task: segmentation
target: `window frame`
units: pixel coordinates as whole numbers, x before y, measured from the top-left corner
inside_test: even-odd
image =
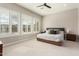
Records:
[[[1,27],[1,31],[0,29],[1,33],[0,35],[3,34],[1,35],[5,34],[9,34],[10,33],[10,18],[9,20],[10,15],[9,17],[10,13],[9,15],[9,10],[5,8],[1,7],[0,8],[0,12],[2,13],[3,11],[3,14],[7,14],[8,18],[8,22],[9,24],[7,24],[8,26],[8,32],[2,32],[2,25],[0,23]]]
[[[3,12],[3,9],[5,10],[4,11],[9,11],[7,12],[8,14],[9,19],[8,17],[9,23],[9,27],[8,25],[9,29],[9,32],[8,33],[4,32],[6,33],[1,33],[0,36],[1,37],[14,36],[18,34],[19,35],[24,34],[33,33],[40,32],[38,31],[34,31],[33,26],[34,28],[33,22],[35,22],[36,24],[36,22],[39,18],[35,16],[29,15],[26,13],[21,12],[19,11],[20,12],[10,9],[4,8],[4,7],[0,7]],[[32,23],[30,29],[31,27],[31,32],[23,32],[22,19],[22,14],[23,14],[27,15],[30,20],[31,18]],[[18,21],[19,21],[18,24],[17,29],[18,29],[16,33],[12,33],[12,25],[11,16],[11,12],[13,12],[17,13],[19,18]],[[41,27],[39,26],[38,26],[39,28]],[[40,24],[40,21],[39,22]],[[28,30],[27,29],[27,31],[28,31]]]
[[[11,9],[9,12],[10,14],[10,33],[15,34],[19,34],[20,32],[20,19],[21,21],[20,16],[20,12],[16,11],[15,11]],[[11,14],[14,13],[14,14],[12,15],[17,14],[18,19],[16,20],[18,21],[17,24],[18,22],[17,27],[17,32],[12,32],[12,25]]]
[[[26,23],[27,27],[27,32],[24,32],[23,29],[23,23],[22,25],[23,20],[22,22],[23,18],[25,18],[27,22],[27,19],[24,17],[29,17],[29,19],[34,20],[31,18],[33,17],[24,13],[22,13],[21,16],[21,30],[22,34],[34,33],[32,31],[32,23],[30,27],[31,29],[30,33],[29,31],[28,33],[28,25]]]

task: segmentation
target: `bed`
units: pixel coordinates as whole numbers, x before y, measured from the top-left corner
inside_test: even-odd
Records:
[[[51,29],[59,31],[63,31],[61,32],[63,33],[53,34],[41,33],[37,35],[37,40],[40,41],[52,44],[60,46],[64,45],[63,44],[64,39],[65,41],[65,29],[63,28],[47,28],[47,30],[51,30]]]

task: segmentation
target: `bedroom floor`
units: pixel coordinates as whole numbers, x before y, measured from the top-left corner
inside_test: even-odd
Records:
[[[33,40],[25,41],[20,43],[8,46],[4,47],[4,51],[3,55],[6,56],[77,56],[75,55],[79,56],[79,43],[77,42],[66,41],[64,42],[64,46],[58,46],[46,43],[38,41],[35,39]]]

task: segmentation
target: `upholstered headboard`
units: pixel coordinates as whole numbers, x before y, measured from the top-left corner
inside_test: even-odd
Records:
[[[65,34],[65,31],[66,33],[65,28],[46,28],[47,30],[51,29],[55,30],[64,31]]]
[[[66,33],[65,28],[46,28],[46,30],[50,30],[50,29],[62,31],[64,32],[64,39],[66,39]]]

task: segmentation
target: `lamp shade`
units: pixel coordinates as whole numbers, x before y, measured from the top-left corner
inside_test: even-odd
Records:
[[[68,30],[65,32],[70,33],[70,29],[66,29]]]

